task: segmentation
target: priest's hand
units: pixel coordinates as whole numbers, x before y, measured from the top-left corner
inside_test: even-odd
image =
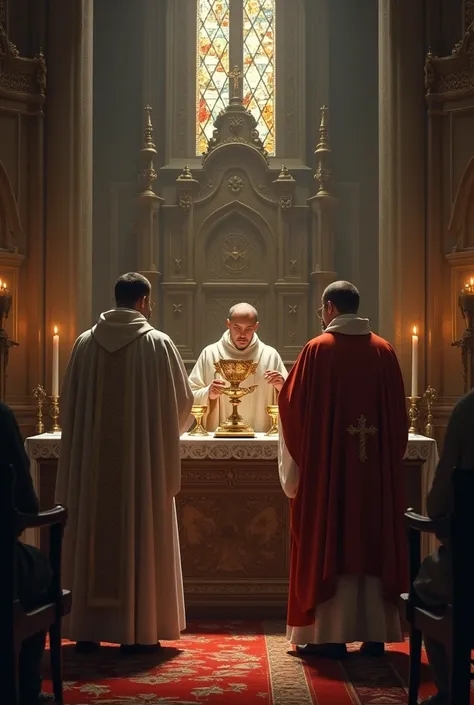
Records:
[[[271,384],[279,393],[285,381],[284,377],[277,371],[272,371],[268,370],[264,373],[264,377],[267,383]]]
[[[222,393],[222,391],[226,384],[223,380],[216,379],[209,385],[209,399],[214,400],[218,398]]]

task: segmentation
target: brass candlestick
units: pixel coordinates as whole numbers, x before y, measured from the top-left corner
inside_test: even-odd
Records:
[[[50,407],[50,415],[53,422],[52,433],[57,433],[61,432],[61,428],[58,423],[60,410],[59,407],[59,396],[51,396],[50,398],[51,402]]]
[[[460,348],[463,374],[464,388],[466,394],[474,385],[474,279],[471,278],[470,283],[466,284],[459,297],[458,304],[464,319],[466,328],[461,338],[451,344],[453,346]]]
[[[37,385],[37,387],[33,390],[33,394],[37,402],[37,419],[36,430],[38,434],[42,434],[45,432],[45,428],[43,420],[43,406],[48,393],[45,390],[41,385]]]
[[[266,436],[278,435],[279,429],[278,430],[279,409],[278,405],[266,405],[266,413],[270,416],[271,422],[271,426],[269,430],[266,434]]]
[[[191,409],[191,413],[195,419],[197,425],[189,432],[188,436],[208,436],[210,435],[204,428],[202,424],[202,420],[207,410],[207,405],[193,405]]]
[[[420,406],[420,397],[408,397],[410,404],[408,413],[409,417],[410,423],[409,433],[413,434],[417,434],[417,423],[420,413],[419,404]]]
[[[436,390],[429,385],[424,393],[423,397],[426,402],[427,406],[427,422],[425,428],[425,435],[430,438],[434,438],[434,431],[433,416],[432,412],[434,403],[437,397]]]
[[[8,317],[12,303],[12,296],[10,291],[5,282],[0,281],[0,401],[5,399],[7,368],[10,348],[18,345],[18,343],[9,338],[8,334],[5,329],[5,322]]]

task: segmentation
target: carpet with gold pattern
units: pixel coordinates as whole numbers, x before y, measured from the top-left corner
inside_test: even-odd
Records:
[[[348,658],[340,662],[316,658],[300,659],[289,647],[284,635],[284,624],[265,622],[220,621],[191,623],[180,641],[164,643],[160,652],[152,655],[122,656],[117,646],[104,644],[100,651],[92,655],[77,654],[72,644],[64,642],[65,705],[225,705],[405,705],[407,696],[406,683],[408,660],[406,644],[389,645],[386,656],[377,660],[359,656],[357,644],[351,645]],[[424,665],[421,695],[425,697],[433,692],[428,666]],[[52,685],[46,680],[45,689],[50,690]]]

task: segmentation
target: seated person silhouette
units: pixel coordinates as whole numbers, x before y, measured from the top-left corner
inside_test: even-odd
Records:
[[[0,401],[0,429],[1,471],[6,472],[11,465],[14,470],[14,501],[16,509],[23,513],[34,514],[39,512],[39,503],[33,485],[29,464],[29,460],[24,448],[24,444],[18,424],[12,411],[6,404]],[[16,549],[17,595],[24,610],[30,610],[46,600],[52,579],[52,573],[48,558],[41,551],[18,540]],[[54,701],[54,696],[41,692],[41,662],[45,646],[46,632],[41,632],[23,642],[19,658],[19,683],[20,705],[37,705]]]

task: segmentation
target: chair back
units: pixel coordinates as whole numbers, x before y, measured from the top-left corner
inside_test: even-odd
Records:
[[[14,618],[15,614],[16,584],[16,558],[18,537],[17,533],[18,519],[14,503],[14,483],[15,479],[13,466],[0,462],[0,564],[2,568],[2,579],[0,583],[0,651],[2,655],[2,661],[14,657],[13,645],[15,638]],[[4,664],[6,668],[10,668],[10,664]]]
[[[452,482],[453,486],[454,509],[450,522],[450,547],[452,558],[453,595],[452,603],[453,611],[453,633],[458,633],[473,634],[474,620],[474,601],[472,597],[472,567],[474,563],[474,469],[468,470],[456,469],[453,474]]]

